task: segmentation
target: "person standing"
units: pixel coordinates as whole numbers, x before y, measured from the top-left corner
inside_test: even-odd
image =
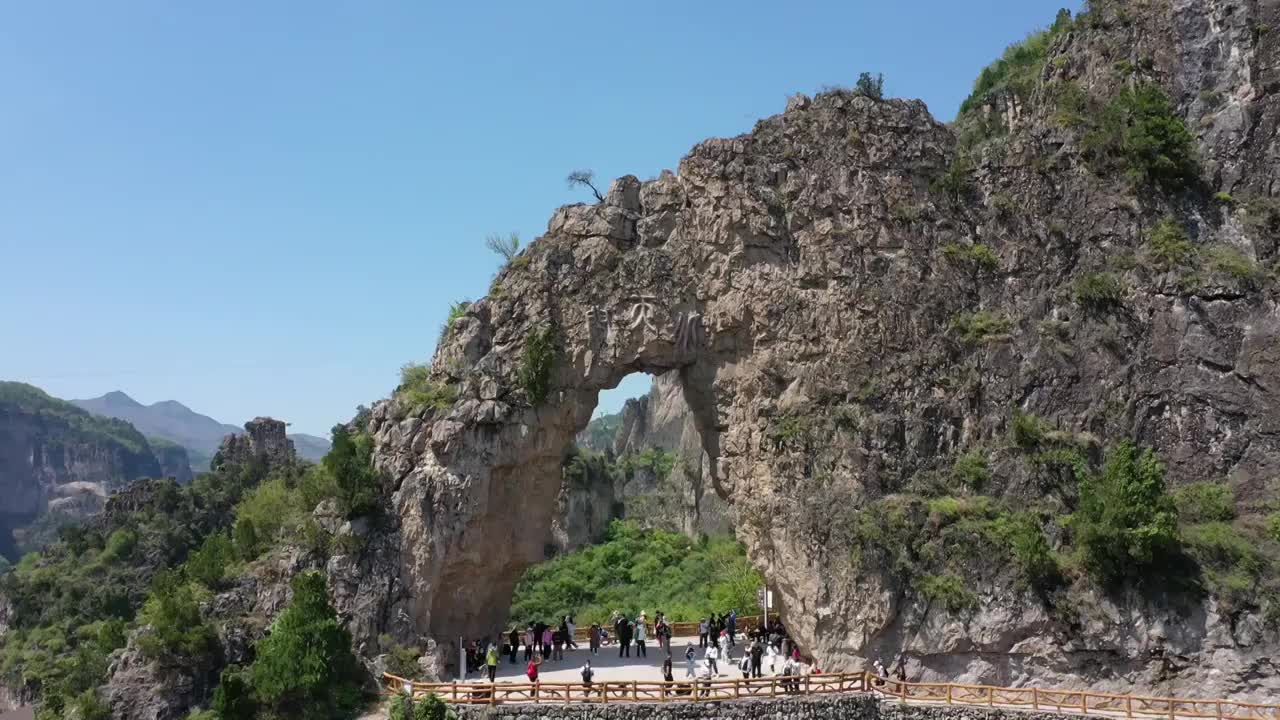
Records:
[[[581,674],[584,690],[584,697],[589,698],[591,694],[594,672],[592,668],[590,659],[588,659],[581,670]]]
[[[696,667],[696,656],[694,648],[691,643],[687,648],[685,655],[686,661],[686,679],[694,678],[696,674],[695,665]]]
[[[619,657],[630,657],[630,645],[632,638],[632,630],[630,622],[624,614],[618,618],[617,623],[615,628],[617,632],[619,643]]]
[[[707,618],[702,618],[699,622],[698,630],[699,636],[699,648],[703,648],[707,647],[708,631],[709,626]]]
[[[576,628],[576,624],[574,621],[573,615],[568,615],[565,619],[566,631],[566,648],[578,649],[575,638]]]
[[[591,654],[598,654],[601,643],[601,628],[599,623],[593,623],[589,629],[589,649]]]
[[[662,665],[663,680],[669,683],[674,681],[672,666],[672,657],[670,652],[667,652]]]
[[[485,662],[487,669],[489,680],[491,683],[495,682],[499,654],[496,645],[491,643],[488,648],[486,655]]]
[[[514,665],[517,661],[517,653],[520,643],[520,634],[517,626],[513,625],[508,636],[509,656],[509,663]]]
[[[527,663],[532,660],[535,642],[534,633],[534,625],[530,624],[524,634],[524,661]]]
[[[717,676],[720,674],[717,663],[719,656],[719,650],[715,643],[711,643],[704,652],[704,657],[707,662],[711,672]]]
[[[749,652],[751,660],[751,676],[755,678],[762,678],[762,663],[763,649],[759,641],[754,641],[750,647]]]
[[[729,643],[731,647],[735,646],[736,618],[736,609],[731,609],[727,620],[726,627],[729,639]]]
[[[636,620],[634,624],[635,639],[636,643],[638,657],[647,657],[646,646],[646,635],[647,629],[645,616],[643,612]]]
[[[563,660],[563,649],[565,642],[565,633],[563,629],[558,629],[553,632],[553,660]]]
[[[550,656],[552,649],[552,645],[553,641],[552,632],[549,626],[544,626],[542,633],[542,655],[544,659]]]
[[[722,631],[719,640],[720,657],[727,663],[731,662],[731,645],[730,643],[727,629]]]

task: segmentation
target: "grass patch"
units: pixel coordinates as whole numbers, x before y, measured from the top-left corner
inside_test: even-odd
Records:
[[[920,578],[917,584],[917,589],[928,602],[940,605],[953,615],[976,609],[977,605],[977,598],[975,594],[967,589],[961,579],[955,575],[946,574],[942,575],[927,575]]]
[[[408,363],[401,368],[401,382],[393,395],[403,400],[410,408],[428,408],[436,410],[448,410],[457,399],[457,389],[448,383],[432,379],[432,367],[428,364]]]
[[[1121,278],[1112,273],[1100,272],[1086,275],[1077,279],[1073,286],[1074,297],[1078,305],[1087,310],[1094,312],[1102,312],[1119,306],[1127,290],[1125,284]]]
[[[953,264],[976,272],[994,272],[1000,270],[1000,258],[991,246],[984,243],[967,244],[951,242],[944,245],[943,250],[944,258]]]
[[[970,347],[982,344],[1004,341],[1008,339],[1011,323],[1006,317],[1000,316],[985,310],[981,310],[971,313],[963,313],[953,318],[951,322],[952,329],[957,332],[962,343]]]

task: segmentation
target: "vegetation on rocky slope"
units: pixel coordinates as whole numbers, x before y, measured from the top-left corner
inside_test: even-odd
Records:
[[[762,581],[748,561],[741,545],[729,535],[695,539],[662,530],[645,530],[633,522],[617,521],[612,525],[606,540],[529,569],[516,590],[510,615],[516,623],[553,619],[573,612],[579,625],[597,622],[606,623],[615,609],[633,616],[644,610],[651,617],[659,610],[674,620],[696,620],[714,611],[720,613],[736,608],[742,614],[755,605],[755,594]]]
[[[101,717],[105,709],[95,690],[106,680],[108,656],[135,635],[143,656],[170,665],[218,668],[219,638],[200,605],[225,588],[258,557],[284,543],[323,554],[333,540],[312,519],[312,509],[328,498],[346,515],[365,514],[380,505],[380,482],[369,466],[369,439],[340,426],[333,433],[333,448],[321,465],[273,467],[257,461],[246,466],[228,465],[200,477],[186,488],[169,481],[142,481],[141,490],[120,512],[109,512],[98,521],[62,527],[59,541],[43,552],[30,554],[0,580],[0,591],[10,606],[9,626],[0,649],[0,675],[6,685],[32,693],[38,699],[40,718]],[[345,716],[351,690],[335,684],[332,693],[347,693],[341,698],[315,689],[283,687],[277,675],[250,675],[247,686],[255,702],[281,717]],[[350,639],[341,642],[331,608],[324,620],[324,608],[303,598],[298,632],[307,637],[289,642],[286,635],[273,634],[274,666],[302,666],[314,662],[308,654],[291,656],[292,648],[313,652],[312,638],[323,645],[331,672],[349,675],[334,657],[350,657]],[[305,581],[314,595],[314,579]],[[332,685],[327,674],[321,685]]]

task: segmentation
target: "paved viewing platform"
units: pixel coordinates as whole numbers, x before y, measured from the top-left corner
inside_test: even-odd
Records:
[[[988,708],[1121,718],[1213,718],[1231,720],[1280,720],[1280,704],[1264,704],[1215,699],[1166,698],[1075,690],[1000,687],[949,683],[910,682],[877,677],[869,673],[828,673],[782,676],[782,657],[772,669],[766,659],[761,678],[745,678],[737,665],[748,644],[739,643],[728,661],[718,662],[720,673],[712,678],[686,679],[685,649],[693,644],[699,671],[702,667],[703,653],[696,638],[681,637],[671,641],[673,682],[662,681],[661,665],[667,654],[655,644],[647,649],[647,657],[637,657],[634,646],[629,657],[619,658],[617,644],[603,646],[598,654],[591,654],[585,647],[565,651],[563,660],[544,660],[536,684],[526,678],[522,650],[513,664],[503,655],[493,684],[484,672],[470,674],[464,682],[410,683],[415,699],[433,694],[456,706],[581,706],[654,704],[660,705],[734,702],[793,702],[797,700],[859,694],[897,703],[926,706]],[[389,674],[384,677],[387,694],[403,692],[408,680]],[[595,675],[590,686],[583,683],[580,669],[589,658]]]

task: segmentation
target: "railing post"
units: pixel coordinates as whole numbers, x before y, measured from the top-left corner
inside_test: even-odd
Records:
[[[631,685],[632,693],[632,700],[634,701],[638,700],[638,696],[637,683],[636,681],[632,681]]]
[[[987,703],[989,707],[993,706],[994,696],[994,688],[988,685],[987,690]]]
[[[946,686],[946,696],[947,704],[949,705],[953,703],[953,686],[950,682]]]
[[[1081,710],[1082,714],[1088,714],[1088,702],[1087,704],[1088,693],[1084,691],[1081,691]]]
[[[771,677],[770,690],[770,697],[776,697],[776,685],[777,683],[776,676]]]
[[[1126,718],[1133,718],[1132,707],[1132,695],[1125,695],[1125,706]]]
[[[734,678],[733,684],[734,682],[734,697],[736,698],[740,697],[740,684],[738,680]]]
[[[1033,709],[1037,710],[1039,709],[1038,688],[1034,687],[1032,689]]]
[[[604,681],[601,685],[601,691],[602,703],[607,704],[608,700],[608,682]]]
[[[1216,719],[1221,720],[1223,716],[1222,713],[1222,704],[1220,700],[1215,702],[1216,710]]]

